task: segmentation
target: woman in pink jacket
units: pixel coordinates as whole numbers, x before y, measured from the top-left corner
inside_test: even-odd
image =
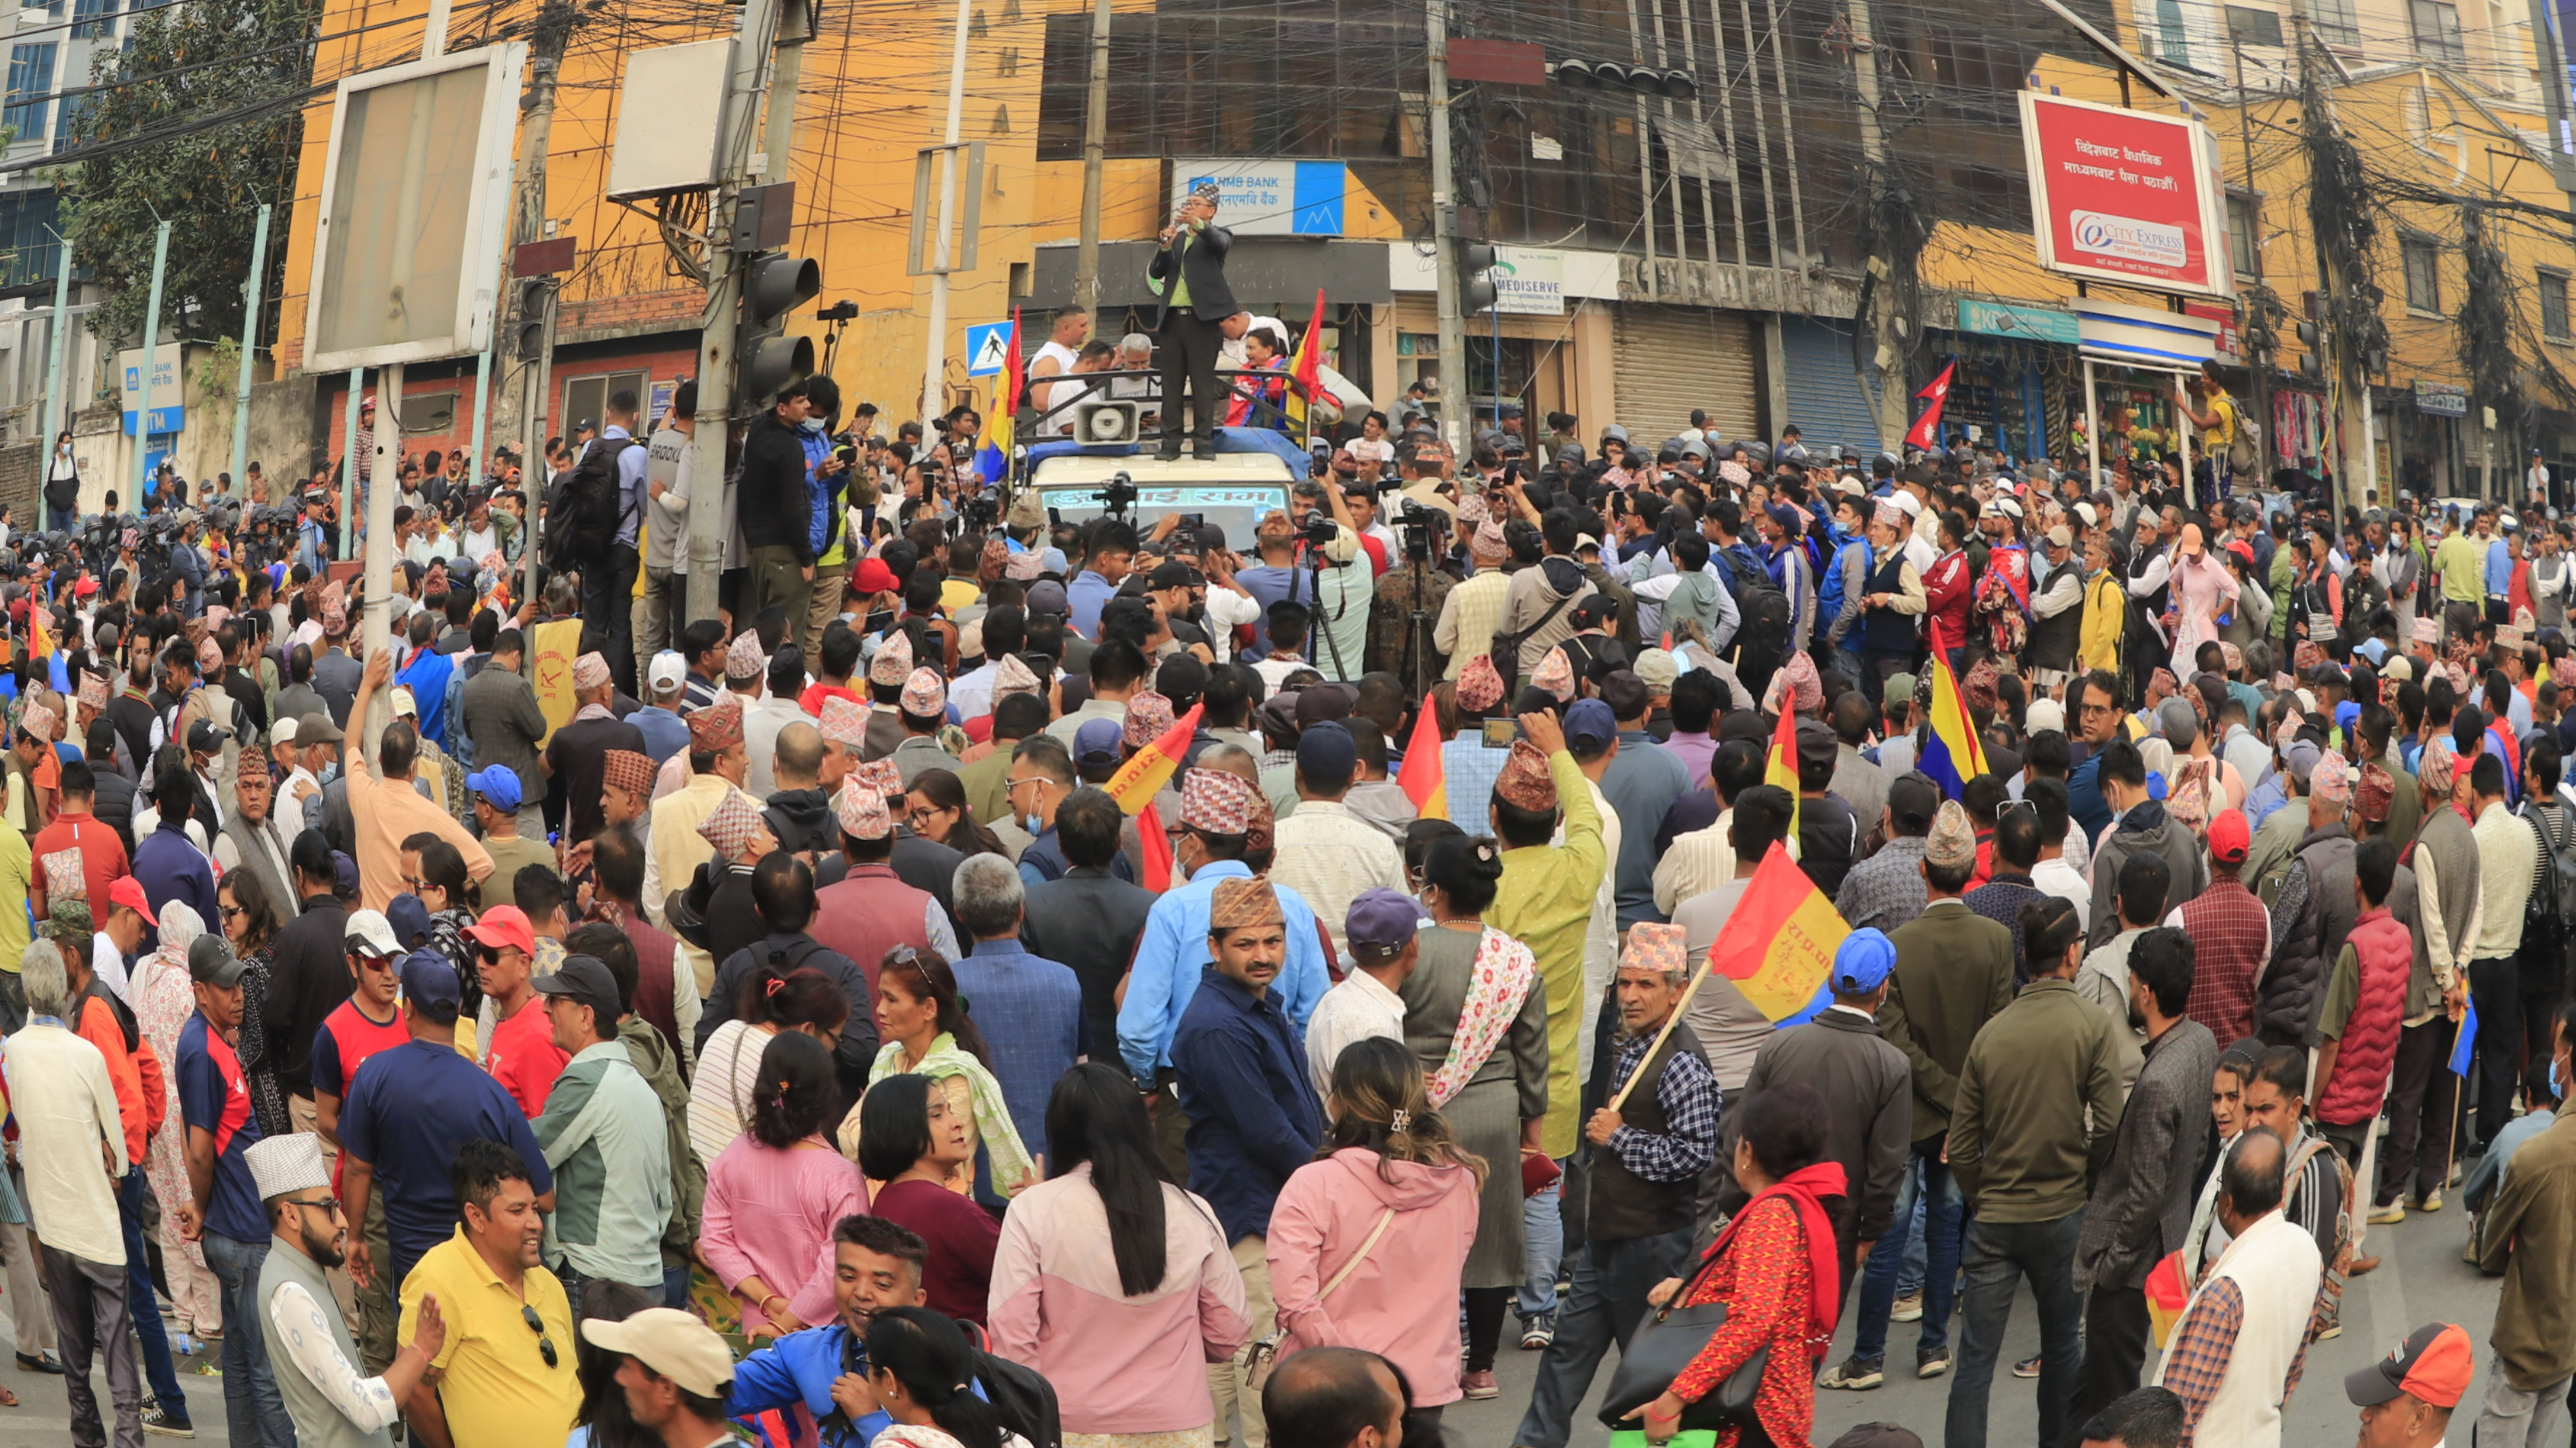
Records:
[[[992,1352],[1042,1373],[1056,1389],[1066,1448],[1209,1448],[1218,1429],[1206,1368],[1232,1358],[1251,1334],[1244,1284],[1223,1231],[1206,1202],[1167,1180],[1141,1099],[1124,1071],[1097,1062],[1074,1066],[1053,1089],[1046,1117],[1049,1179],[1018,1192],[1005,1219],[993,1264],[987,1322]]]
[[[1398,1039],[1372,1038],[1349,1045],[1335,1063],[1327,1108],[1331,1121],[1319,1159],[1292,1174],[1273,1207],[1266,1248],[1282,1335],[1276,1352],[1282,1358],[1307,1347],[1344,1346],[1375,1352],[1398,1364],[1413,1392],[1406,1437],[1436,1427],[1443,1405],[1462,1398],[1458,1299],[1464,1266],[1476,1233],[1478,1193],[1487,1169],[1482,1159],[1457,1147],[1444,1118],[1430,1106],[1420,1062]]]
[[[869,1211],[868,1192],[857,1168],[820,1134],[837,1107],[837,1090],[830,1052],[811,1036],[791,1031],[768,1037],[753,1090],[750,1127],[709,1163],[699,1250],[708,1266],[738,1302],[746,1335],[775,1336],[831,1321],[836,1311],[834,1228],[842,1218]]]

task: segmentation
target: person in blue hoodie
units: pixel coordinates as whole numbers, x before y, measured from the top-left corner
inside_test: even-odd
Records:
[[[834,1230],[836,1320],[785,1335],[748,1354],[737,1367],[725,1404],[728,1415],[741,1417],[803,1405],[817,1422],[817,1448],[862,1448],[893,1422],[870,1389],[865,1334],[875,1313],[890,1308],[923,1305],[928,1299],[922,1283],[927,1250],[923,1238],[894,1222],[870,1214],[844,1217]]]
[[[1837,494],[1828,534],[1831,553],[1817,580],[1817,636],[1830,647],[1834,668],[1856,682],[1863,678],[1866,665],[1856,647],[1859,638],[1852,631],[1859,622],[1859,602],[1871,561],[1865,526],[1869,507],[1858,494]]]
[[[810,415],[800,424],[797,436],[806,464],[810,513],[808,539],[816,565],[806,618],[789,618],[790,637],[799,640],[810,656],[819,650],[820,632],[839,613],[850,572],[844,541],[846,510],[844,504],[850,479],[846,466],[836,458],[832,423],[837,420],[841,399],[836,381],[819,373],[806,381]]]

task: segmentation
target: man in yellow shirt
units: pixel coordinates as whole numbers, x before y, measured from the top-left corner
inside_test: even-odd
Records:
[[[1577,1069],[1580,1034],[1590,1027],[1582,1008],[1585,938],[1607,859],[1601,820],[1585,776],[1566,748],[1561,728],[1552,712],[1519,716],[1523,734],[1497,777],[1489,810],[1502,853],[1503,877],[1487,923],[1527,945],[1534,953],[1546,989],[1549,1052],[1548,1109],[1537,1145],[1555,1159],[1571,1155],[1578,1143],[1580,1091]],[[1563,844],[1550,843],[1561,822]]]
[[[2485,561],[2489,543],[2489,516],[2481,511],[2472,527],[2454,527],[2435,549],[2434,564],[2440,577],[2443,601],[2443,642],[2446,647],[2460,631],[2474,630],[2485,595]]]
[[[437,1380],[415,1386],[404,1405],[407,1418],[424,1448],[471,1448],[487,1444],[554,1442],[569,1433],[582,1395],[574,1364],[573,1316],[564,1285],[539,1263],[544,1219],[525,1165],[511,1148],[482,1139],[459,1143],[452,1168],[463,1221],[455,1236],[424,1254],[402,1285],[398,1339],[407,1346],[416,1334],[422,1297],[434,1293],[446,1323],[445,1343],[432,1361]]]

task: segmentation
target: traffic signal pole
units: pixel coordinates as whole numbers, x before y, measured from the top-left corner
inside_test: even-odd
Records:
[[[1446,61],[1446,0],[1428,0],[1426,11],[1426,48],[1429,144],[1432,173],[1432,209],[1438,324],[1441,429],[1453,457],[1463,462],[1466,456],[1468,392],[1464,334],[1453,234],[1455,196]]]
[[[723,488],[728,469],[727,430],[731,415],[735,357],[735,318],[741,293],[740,267],[732,246],[735,206],[759,131],[755,124],[760,100],[776,78],[770,62],[786,6],[802,0],[744,5],[734,43],[726,100],[720,116],[717,146],[721,172],[707,212],[707,295],[696,378],[698,382],[696,428],[691,451],[692,506],[688,515],[687,619],[715,619],[729,517]],[[784,152],[796,97],[793,78],[783,94],[768,94],[777,151]],[[770,398],[741,398],[747,416],[767,408]]]

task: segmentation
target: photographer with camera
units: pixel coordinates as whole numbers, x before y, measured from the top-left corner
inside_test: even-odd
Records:
[[[1316,620],[1307,641],[1312,664],[1329,680],[1351,682],[1361,677],[1367,638],[1372,581],[1366,568],[1359,566],[1360,544],[1340,490],[1311,480],[1296,484],[1289,512],[1274,512],[1263,519],[1255,532],[1261,563],[1238,574],[1240,587],[1263,608],[1262,619],[1254,621],[1253,657],[1265,657],[1273,651],[1265,626],[1270,605],[1285,600],[1307,606]]]
[[[1399,493],[1393,496],[1391,566],[1377,582],[1365,667],[1371,671],[1389,671],[1405,682],[1408,696],[1417,698],[1445,675],[1448,659],[1435,642],[1436,623],[1457,580],[1448,566],[1450,515]]]

